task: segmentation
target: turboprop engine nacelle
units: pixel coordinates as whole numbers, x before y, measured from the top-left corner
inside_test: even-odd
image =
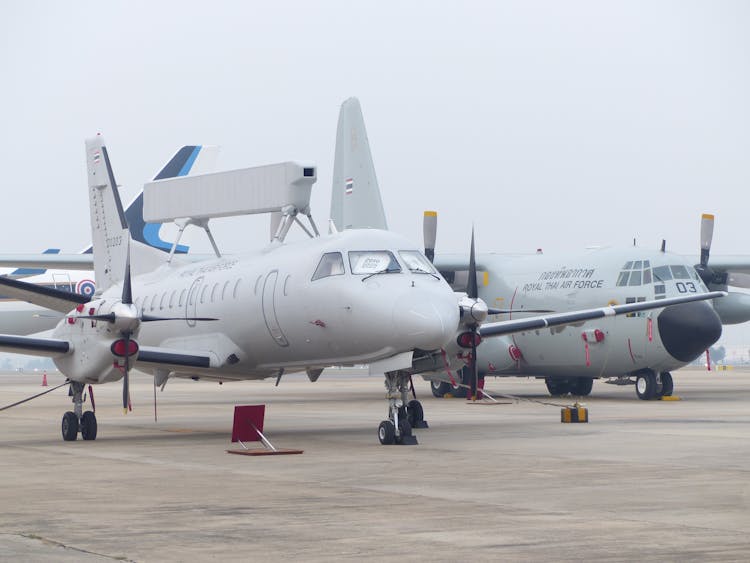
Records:
[[[713,301],[713,305],[716,312],[719,316],[722,324],[737,324],[747,322],[750,318],[750,294],[735,292],[729,292],[727,296]]]
[[[122,322],[117,313],[131,307],[120,302],[99,299],[79,307],[64,317],[52,333],[54,337],[69,340],[71,349],[66,355],[53,360],[60,372],[73,381],[92,383],[101,383],[115,381],[123,377],[121,360],[113,355],[112,347],[114,342],[122,338],[116,326],[123,323],[129,327],[135,325],[128,314]],[[116,320],[112,322],[101,320],[101,316],[111,316]],[[133,333],[138,333],[136,325]]]

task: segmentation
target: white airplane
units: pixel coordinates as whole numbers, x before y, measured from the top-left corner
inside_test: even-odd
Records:
[[[630,314],[624,318],[607,318],[555,328],[534,328],[485,342],[477,351],[478,378],[490,375],[544,378],[551,395],[589,395],[595,378],[610,378],[619,383],[635,383],[638,397],[645,400],[673,394],[672,371],[693,361],[720,338],[723,323],[746,322],[750,317],[750,296],[731,292],[726,299]],[[728,284],[750,287],[750,263],[746,257],[728,257],[708,262],[713,217],[707,216],[702,226],[702,269],[683,257],[668,252],[631,247],[621,249],[607,248],[558,256],[543,254],[521,255],[479,254],[476,259],[478,296],[496,313],[490,316],[491,321],[520,319],[546,311],[551,313],[664,299],[675,296],[707,294],[708,289],[726,292]],[[359,103],[354,97],[342,105],[330,215],[339,229],[387,226]],[[433,263],[456,291],[466,291],[471,280],[468,255],[437,255]],[[452,382],[446,374],[430,378],[434,396],[450,393],[465,396],[467,387],[474,383],[469,366]],[[425,212],[425,254],[432,260],[435,249],[437,213]]]
[[[34,254],[26,255],[10,254],[0,255],[0,265],[21,266],[5,275],[10,278],[19,279],[44,287],[71,292],[81,296],[81,302],[86,302],[94,295],[96,288],[94,280],[92,247],[90,245],[76,254],[59,254],[59,249],[48,249],[41,255]],[[51,329],[62,319],[63,313],[46,309],[22,300],[12,298],[0,292],[0,332],[24,335]],[[192,145],[181,147],[154,178],[154,180],[208,172],[214,170],[218,150],[218,146],[201,146]],[[169,253],[172,245],[162,239],[159,232],[162,225],[158,223],[145,223],[143,219],[143,194],[141,191],[124,211],[133,239]],[[188,252],[188,246],[180,245],[175,250],[179,255]]]
[[[487,306],[474,295],[456,294],[415,245],[391,232],[374,229],[347,230],[292,243],[283,240],[300,213],[306,214],[317,236],[309,208],[310,189],[316,178],[316,168],[290,163],[152,182],[145,187],[144,218],[158,222],[181,217],[207,228],[208,219],[236,213],[279,212],[283,214],[273,242],[263,250],[190,264],[135,241],[131,242],[105,143],[100,135],[86,142],[96,294],[85,304],[70,294],[17,281],[6,290],[18,297],[67,314],[51,332],[34,336],[0,335],[0,350],[49,357],[69,380],[74,409],[64,414],[61,427],[64,441],[96,439],[98,424],[93,411],[83,411],[84,386],[123,380],[123,409],[129,404],[129,371],[132,366],[154,375],[155,385],[163,386],[171,376],[224,381],[281,377],[285,372],[305,371],[313,382],[327,366],[369,363],[371,373],[385,373],[389,415],[377,429],[382,444],[405,443],[413,439],[412,428],[423,426],[423,408],[417,400],[409,400],[410,376],[463,365],[467,350],[477,348],[478,333],[487,336],[507,334],[531,325],[556,326],[585,319],[611,316],[720,296],[719,292],[576,312],[480,325],[487,315]]]

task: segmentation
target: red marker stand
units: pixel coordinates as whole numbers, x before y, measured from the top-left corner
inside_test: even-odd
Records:
[[[267,455],[301,454],[304,450],[286,449],[277,449],[266,437],[263,433],[263,426],[265,410],[265,405],[247,405],[243,406],[235,406],[232,436],[232,443],[239,442],[243,449],[241,450],[227,450],[227,453],[252,456]],[[262,442],[264,449],[257,448],[253,449],[248,449],[244,442],[258,442]]]

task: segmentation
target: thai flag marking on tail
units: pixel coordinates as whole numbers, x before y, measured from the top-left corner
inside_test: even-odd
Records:
[[[349,178],[345,180],[345,192],[348,196],[349,195],[353,193],[353,178]]]

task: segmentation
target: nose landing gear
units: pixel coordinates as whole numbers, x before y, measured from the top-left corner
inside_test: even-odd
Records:
[[[72,396],[72,400],[74,404],[74,411],[68,411],[63,415],[61,427],[62,436],[65,441],[76,441],[79,431],[84,440],[95,440],[97,433],[97,423],[95,414],[91,411],[83,412],[83,398],[84,384],[77,382],[71,382],[69,394]]]
[[[409,445],[418,444],[416,437],[412,433],[412,428],[426,428],[427,424],[424,420],[424,412],[421,403],[415,399],[408,401],[409,392],[410,374],[400,371],[385,373],[385,386],[387,390],[387,398],[389,402],[388,419],[381,422],[378,429],[378,436],[380,443],[384,445],[399,444]]]

